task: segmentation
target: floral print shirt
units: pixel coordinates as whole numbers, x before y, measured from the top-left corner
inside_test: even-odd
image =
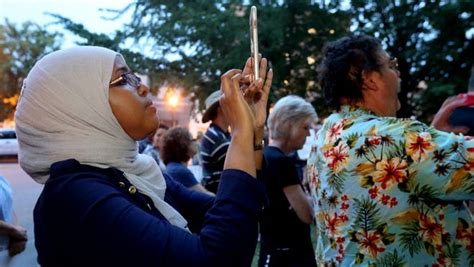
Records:
[[[463,136],[439,131],[415,120],[380,117],[366,110],[343,105],[340,112],[328,117],[317,136],[308,161],[307,174],[314,201],[316,225],[316,255],[319,266],[474,266],[474,233],[473,220],[466,204],[467,200],[474,200],[474,140],[467,141]]]

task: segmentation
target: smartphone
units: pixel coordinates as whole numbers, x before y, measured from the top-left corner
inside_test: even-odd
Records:
[[[259,59],[258,38],[257,17],[257,8],[254,6],[252,6],[250,12],[249,20],[250,32],[250,40],[251,56],[253,60],[253,67],[254,71],[253,75],[252,80],[258,79],[259,75]]]

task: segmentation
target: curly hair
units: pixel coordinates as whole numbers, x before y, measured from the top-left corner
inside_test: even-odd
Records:
[[[317,69],[319,81],[327,104],[332,108],[339,109],[341,105],[341,98],[347,98],[352,102],[356,102],[362,100],[363,71],[379,71],[381,66],[380,59],[380,53],[383,49],[380,43],[375,37],[364,35],[353,36],[345,37],[327,44],[323,51],[323,58]]]
[[[188,129],[180,127],[175,127],[168,130],[163,137],[162,142],[162,149],[160,153],[161,158],[166,165],[170,162],[184,162],[188,161],[191,157],[190,152],[190,146],[193,145],[193,142],[191,134]]]

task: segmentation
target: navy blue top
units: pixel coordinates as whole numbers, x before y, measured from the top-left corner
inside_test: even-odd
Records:
[[[175,181],[177,181],[186,187],[191,187],[197,184],[198,184],[198,182],[191,171],[184,166],[183,164],[175,162],[169,162],[166,166],[166,173],[172,177]]]
[[[256,245],[257,235],[257,220],[261,213],[264,196],[264,190],[257,180],[246,173],[238,170],[224,170],[218,193],[215,198],[203,193],[189,190],[164,174],[167,185],[165,201],[179,211],[188,221],[192,233],[170,224],[154,206],[152,200],[146,196],[134,191],[131,185],[120,170],[114,168],[102,169],[82,164],[72,159],[54,163],[51,167],[51,176],[45,185],[34,210],[35,242],[38,253],[38,262],[43,266],[250,266]]]
[[[264,166],[261,176],[266,188],[268,196],[268,206],[264,211],[260,227],[262,245],[274,250],[292,250],[294,254],[307,255],[313,255],[313,250],[310,235],[310,225],[301,221],[289,202],[283,190],[286,186],[301,185],[300,180],[294,159],[287,156],[278,147],[268,146],[264,150]]]

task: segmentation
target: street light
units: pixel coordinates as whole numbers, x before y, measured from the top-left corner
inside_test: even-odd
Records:
[[[179,97],[175,94],[171,96],[168,101],[169,101],[169,105],[173,108],[176,108],[177,104],[178,106],[179,101]]]
[[[167,103],[169,106],[171,110],[172,120],[173,127],[176,126],[175,114],[175,110],[179,103],[180,99],[178,92],[174,91],[167,97]]]

